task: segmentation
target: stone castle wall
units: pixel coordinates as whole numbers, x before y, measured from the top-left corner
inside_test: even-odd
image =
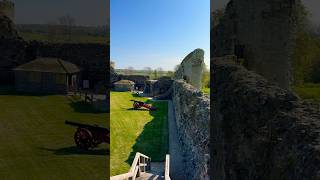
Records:
[[[300,101],[296,95],[289,91],[283,89],[276,85],[269,82],[264,78],[232,62],[213,60],[212,63],[214,81],[212,119],[210,127],[210,134],[212,138],[210,145],[211,157],[211,178],[216,179],[259,179],[263,180],[272,179],[290,179],[294,180],[307,179],[320,179],[320,151],[319,147],[320,143],[320,114],[319,105],[314,105]]]
[[[205,95],[199,90],[201,87],[201,77],[203,64],[204,64],[203,60],[204,50],[197,49],[188,55],[182,62],[175,75],[175,77],[171,88],[172,92],[171,94],[174,107],[176,123],[181,144],[182,144],[183,154],[185,154],[185,162],[188,179],[209,179],[208,171],[209,165],[209,134],[210,112],[210,100],[209,96]]]
[[[188,172],[187,176],[191,179],[209,179],[208,172],[210,155],[209,157],[209,139],[210,107],[210,100],[209,96],[203,94],[198,90],[191,85],[182,80],[175,80],[173,83],[173,93],[172,100],[174,105],[175,117],[179,135],[182,145],[183,152],[186,156],[185,157],[185,164],[186,172]]]
[[[202,73],[204,65],[204,51],[201,49],[196,49],[185,57],[180,65],[178,69],[175,73],[174,79],[185,79],[185,80],[196,88],[199,89],[201,88],[201,83]]]
[[[220,57],[229,54],[235,54],[240,58],[245,58],[245,67],[260,74],[269,80],[277,83],[284,88],[288,88],[292,80],[290,58],[292,52],[295,28],[295,9],[300,1],[298,0],[262,0],[258,1],[238,0],[231,0],[228,4],[225,10],[225,13],[218,26],[213,29],[211,34],[212,40],[212,57]]]
[[[2,14],[6,16],[12,20],[14,23],[15,17],[15,7],[14,3],[8,0],[2,0],[2,1],[0,0],[0,14]]]

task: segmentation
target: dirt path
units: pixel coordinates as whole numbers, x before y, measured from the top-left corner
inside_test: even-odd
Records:
[[[170,178],[174,180],[182,180],[186,179],[184,169],[184,161],[182,153],[181,146],[179,142],[179,139],[177,129],[174,112],[174,108],[171,100],[169,100],[168,103],[168,117],[169,137],[169,144],[170,164]]]

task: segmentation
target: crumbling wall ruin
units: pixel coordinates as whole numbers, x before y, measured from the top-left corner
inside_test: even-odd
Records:
[[[244,58],[246,67],[250,70],[252,70],[263,76],[269,80],[277,83],[284,88],[288,88],[292,80],[290,59],[294,43],[294,34],[296,27],[296,14],[295,14],[297,6],[300,2],[300,0],[242,0],[231,0],[227,5],[225,12],[219,24],[212,29],[211,39],[212,57],[219,57],[234,53],[239,58]]]
[[[209,132],[210,132],[208,124],[210,123],[210,100],[209,96],[203,94],[198,90],[191,85],[182,80],[177,80],[173,82],[173,96],[172,100],[174,104],[175,117],[179,135],[182,146],[183,152],[185,155],[185,166],[187,174],[189,178],[187,179],[209,179],[208,171],[210,158],[209,153]]]
[[[210,132],[212,139],[210,143],[211,158],[212,162],[210,171],[212,179],[226,179],[230,180],[241,179],[259,179],[263,180],[276,179],[289,179],[293,180],[308,179],[320,179],[320,130],[320,114],[319,105],[315,105],[301,101],[296,95],[289,91],[281,88],[275,84],[269,82],[263,77],[236,64],[232,61],[228,61],[220,59],[221,61],[215,59],[211,62],[214,69],[213,73],[214,81],[212,119],[210,127]]]
[[[208,169],[209,167],[209,128],[208,124],[210,123],[210,99],[208,95],[205,95],[199,90],[200,86],[202,69],[203,61],[204,50],[197,49],[186,57],[181,64],[180,68],[175,73],[175,78],[172,87],[172,99],[174,107],[175,116],[178,132],[182,146],[183,152],[185,155],[186,170],[188,179],[209,179]]]
[[[199,89],[201,88],[201,81],[204,64],[204,51],[201,49],[196,49],[185,57],[179,67],[175,73],[174,79],[183,79],[185,80],[196,88]]]

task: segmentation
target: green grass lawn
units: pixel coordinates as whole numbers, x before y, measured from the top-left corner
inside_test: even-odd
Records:
[[[202,88],[201,91],[205,94],[210,94],[210,88]]]
[[[154,102],[152,104],[158,107],[158,111],[137,110],[133,110],[131,99],[134,99],[142,101],[146,101],[149,103],[146,98],[138,97],[128,92],[111,92],[110,101],[110,118],[111,138],[110,151],[111,159],[110,157],[111,165],[111,175],[116,175],[128,172],[136,152],[140,152],[152,158],[152,161],[164,161],[166,153],[168,152],[168,134],[167,111],[167,102]]]
[[[293,89],[302,99],[318,101],[320,102],[320,84],[312,84],[308,83],[310,84],[304,84],[299,86],[295,86]]]
[[[97,179],[106,180],[109,176],[109,160],[108,145],[104,144],[100,145],[98,149],[87,151],[81,151],[75,147],[73,137],[76,128],[64,124],[64,120],[70,120],[92,124],[98,124],[107,127],[107,113],[90,112],[90,107],[82,103],[76,98],[72,100],[66,96],[58,95],[21,95],[9,92],[0,87],[0,134],[0,179],[13,180],[21,179],[32,180],[58,180],[65,180],[76,179],[78,180]]]

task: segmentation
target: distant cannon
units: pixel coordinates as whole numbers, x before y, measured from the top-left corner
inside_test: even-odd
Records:
[[[149,104],[145,103],[141,101],[133,100],[129,100],[135,102],[133,104],[133,108],[136,109],[143,107],[144,107],[152,111],[155,110],[157,110],[157,108]]]
[[[74,140],[78,148],[88,150],[86,149],[97,147],[99,144],[104,143],[110,143],[110,133],[109,129],[105,128],[95,125],[89,125],[75,122],[69,121],[65,121],[65,124],[78,127],[77,130],[74,135]]]

